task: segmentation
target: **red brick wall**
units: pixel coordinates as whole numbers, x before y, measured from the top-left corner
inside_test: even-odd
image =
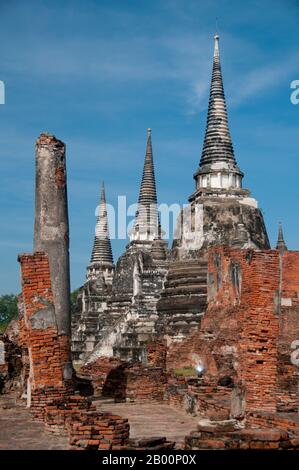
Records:
[[[167,379],[163,369],[159,367],[145,367],[139,363],[129,367],[125,371],[127,380],[126,387],[126,400],[129,401],[139,402],[146,401],[163,401]]]
[[[99,357],[96,361],[81,368],[79,372],[80,376],[91,379],[95,395],[109,396],[115,398],[116,401],[163,401],[166,385],[166,375],[163,367],[145,366],[140,363],[133,364],[123,362],[116,358],[104,357]],[[164,360],[165,347],[162,348],[163,354],[161,355],[160,347],[153,346],[149,349],[156,352],[151,357],[152,362],[161,362],[161,356]]]
[[[165,370],[166,368],[167,346],[163,341],[160,341],[156,340],[158,341],[153,341],[147,344],[147,364],[154,367],[160,367]]]
[[[299,340],[299,252],[284,252],[282,260],[277,250],[258,251],[229,249],[225,247],[215,247],[210,250],[208,263],[209,303],[207,311],[204,316],[199,331],[192,333],[183,343],[171,346],[167,359],[168,368],[172,368],[193,365],[200,359],[204,362],[206,370],[205,376],[214,382],[226,375],[231,376],[235,382],[242,381],[246,384],[247,410],[256,410],[273,411],[277,408],[282,411],[297,411],[299,402],[298,392],[299,374],[299,366],[292,363],[291,356],[298,355],[295,341]],[[238,278],[237,284],[232,278]]]
[[[245,383],[246,395],[246,412],[256,410],[271,412],[276,412],[276,388],[278,353],[277,344],[279,329],[279,319],[276,304],[279,286],[279,252],[272,250],[267,251],[254,251],[248,260],[249,252],[242,255],[242,290],[240,316],[240,321],[242,325],[240,341],[240,357],[238,374],[241,382]]]
[[[113,397],[118,400],[122,400],[125,399],[126,393],[126,379],[124,370],[127,365],[128,364],[118,358],[102,356],[95,361],[81,367],[78,373],[80,377],[91,380],[93,388],[94,395],[100,395]]]
[[[278,341],[278,366],[277,389],[277,406],[279,410],[286,411],[297,412],[299,407],[299,395],[298,391],[299,377],[299,365],[293,364],[292,359],[296,359],[298,364],[299,355],[297,351],[299,350],[299,304],[298,300],[299,294],[299,252],[286,252],[283,254],[282,269],[282,277],[281,310],[279,318],[280,325],[280,329]]]
[[[289,295],[293,297],[294,301],[298,303],[299,291],[299,251],[286,251],[283,255],[283,261],[282,265],[283,269],[282,286],[282,297],[288,297]]]
[[[69,361],[70,353],[69,337],[65,336],[58,336],[57,329],[55,322],[48,326],[41,323],[36,326],[32,326],[32,320],[37,312],[48,307],[53,308],[53,297],[51,287],[49,264],[48,259],[45,253],[38,252],[33,254],[24,254],[19,257],[19,261],[21,265],[22,285],[22,292],[24,311],[24,321],[22,322],[21,337],[21,341],[27,344],[29,356],[30,368],[30,379],[32,391],[32,397],[33,401],[40,401],[40,409],[42,410],[44,403],[48,400],[59,398],[60,394],[67,390],[69,384],[66,384],[63,375],[65,363]]]
[[[202,360],[205,366],[205,378],[212,383],[224,377],[230,376],[235,383],[245,384],[246,396],[246,410],[276,411],[279,323],[281,319],[279,315],[280,262],[278,250],[259,251],[230,249],[226,247],[215,247],[209,251],[208,266],[208,308],[202,320],[201,327],[181,344],[171,348],[167,359],[168,367],[176,367],[192,365],[198,360]],[[292,256],[292,267],[295,262]]]

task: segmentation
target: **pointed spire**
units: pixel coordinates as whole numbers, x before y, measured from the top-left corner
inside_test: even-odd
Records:
[[[214,37],[214,52],[212,76],[211,82],[209,103],[206,129],[200,165],[216,162],[214,161],[228,161],[235,162],[234,152],[228,124],[228,119],[223,84],[219,51],[219,36],[217,33]]]
[[[99,209],[97,217],[97,221],[96,225],[94,243],[91,258],[91,263],[98,263],[104,265],[113,265],[113,259],[110,239],[109,234],[108,222],[105,191],[104,182],[102,182],[101,194],[100,199]]]
[[[200,191],[204,188],[213,188],[222,189],[226,191],[230,189],[241,189],[243,174],[238,167],[234,155],[234,151],[228,123],[227,111],[221,70],[219,48],[219,34],[214,35],[214,46],[213,65],[206,128],[201,158],[199,167],[194,176],[196,183],[196,189]]]
[[[219,57],[219,36],[217,33],[214,37],[214,58]]]
[[[286,244],[284,240],[282,224],[280,223],[279,222],[278,238],[277,242],[276,249],[282,252],[287,251],[288,249]]]
[[[140,189],[138,203],[138,208],[136,212],[135,223],[134,228],[131,234],[131,240],[146,240],[148,241],[158,237],[160,232],[160,227],[157,206],[157,199],[155,177],[153,158],[151,135],[151,129],[148,127],[147,136],[147,141],[146,152]]]

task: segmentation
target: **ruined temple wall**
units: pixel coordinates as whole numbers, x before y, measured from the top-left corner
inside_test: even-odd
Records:
[[[114,357],[107,357],[103,356],[98,358],[93,362],[82,367],[79,371],[79,375],[92,381],[94,394],[99,396],[112,397],[117,401],[163,401],[166,384],[166,344],[157,340],[146,345],[146,351],[147,363],[145,364],[124,362]]]
[[[236,375],[236,364],[238,360],[238,350],[237,343],[240,333],[240,326],[237,313],[233,308],[229,308],[225,309],[218,307],[209,312],[206,312],[202,320],[201,327],[192,333],[180,343],[175,343],[170,346],[167,356],[167,369],[187,368],[196,366],[199,362],[203,363],[205,370],[205,375],[209,377],[209,381],[216,382],[222,378],[228,376],[234,378]]]
[[[209,252],[207,273],[208,293],[208,308],[202,318],[200,327],[181,342],[170,346],[167,358],[167,369],[194,366],[201,360],[205,369],[205,375],[208,376],[210,381],[214,382],[225,376],[236,377],[236,363],[238,360],[238,339],[240,336],[240,330],[239,313],[234,307],[238,301],[235,288],[231,282],[229,271],[230,255],[230,249],[224,248],[213,247]]]
[[[282,254],[282,277],[281,282],[282,286],[281,299],[281,309],[279,319],[279,327],[280,329],[278,341],[278,367],[277,390],[277,406],[280,411],[297,411],[299,407],[298,385],[299,383],[299,252],[287,251]]]
[[[282,306],[289,306],[296,305],[298,301],[299,295],[299,268],[298,270],[299,262],[299,251],[285,251],[282,256],[282,297],[286,300],[288,305],[285,305],[286,302],[282,302]]]
[[[299,377],[299,309],[297,305],[292,307],[286,307],[282,308],[280,318],[280,332],[278,340],[278,366],[277,389],[277,405],[279,410],[284,411],[297,411],[299,408],[299,395],[298,391]]]
[[[246,412],[259,410],[270,412],[276,412],[276,389],[278,358],[277,342],[279,331],[279,315],[278,295],[280,274],[279,269],[279,252],[272,250],[261,252],[256,251],[244,253],[241,267],[242,271],[242,287],[241,302],[240,321],[242,325],[240,339],[240,358],[238,370],[239,381],[245,385]]]
[[[272,412],[276,411],[276,387],[278,356],[277,343],[279,328],[279,288],[280,284],[279,253],[275,250],[236,250],[223,247],[217,247],[209,251],[209,269],[208,280],[209,302],[208,314],[213,316],[217,311],[217,307],[231,311],[238,323],[238,333],[234,341],[235,355],[236,360],[232,364],[235,374],[235,382],[245,388],[246,411],[261,410]]]
[[[298,404],[298,367],[295,363],[298,356],[298,307],[297,303],[299,260],[299,252],[287,252],[282,255],[276,250],[237,250],[222,246],[210,249],[208,263],[208,308],[202,320],[201,327],[180,344],[170,348],[167,358],[167,368],[194,366],[197,361],[202,361],[205,368],[205,377],[215,383],[225,377],[231,377],[236,385],[243,384],[246,395],[246,411],[257,411],[274,412],[278,409],[296,411]]]

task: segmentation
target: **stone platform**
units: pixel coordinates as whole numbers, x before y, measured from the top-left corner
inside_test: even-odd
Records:
[[[173,408],[168,405],[148,403],[112,403],[107,400],[100,400],[95,403],[104,411],[109,411],[128,419],[130,426],[130,438],[147,438],[155,436],[165,436],[168,440],[176,442],[176,448],[179,448],[184,442],[185,436],[197,427],[198,417],[194,417],[186,414],[182,411]]]
[[[68,448],[68,441],[67,437],[58,437],[45,433],[44,428],[44,424],[32,420],[28,408],[27,410],[23,404],[17,404],[14,396],[0,395],[0,450],[64,450]]]
[[[118,414],[124,418],[128,418],[130,425],[130,437],[139,439],[157,436],[165,436],[169,440],[176,442],[176,448],[183,444],[185,436],[196,429],[198,419],[187,415],[166,405],[154,404],[134,404],[120,403],[116,404],[108,400],[100,400],[95,402],[98,410],[107,411]],[[16,404],[15,396],[0,396],[0,450],[68,450],[68,441],[67,437],[57,437],[44,431],[44,425],[32,420],[29,412],[23,404]]]

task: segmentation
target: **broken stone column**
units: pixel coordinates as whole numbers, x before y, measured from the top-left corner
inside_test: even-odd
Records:
[[[36,143],[36,194],[35,209],[34,254],[21,254],[18,259],[21,265],[22,285],[22,300],[23,308],[22,317],[25,341],[28,349],[29,359],[29,374],[27,391],[28,405],[37,419],[43,419],[45,405],[54,400],[63,398],[73,392],[73,373],[70,342],[71,333],[70,304],[69,243],[69,233],[66,179],[65,144],[58,140],[54,136],[46,134],[41,134]]]
[[[71,336],[70,299],[69,249],[69,232],[66,175],[65,144],[51,135],[42,133],[36,143],[36,175],[35,208],[34,247],[34,252],[44,252],[48,255],[51,277],[51,281],[56,320],[59,334]]]

